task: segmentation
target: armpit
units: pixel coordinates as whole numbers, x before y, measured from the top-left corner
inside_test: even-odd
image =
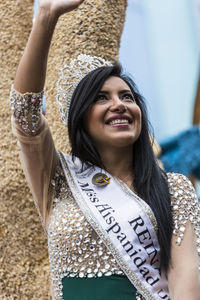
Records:
[[[200,255],[200,207],[196,193],[192,184],[188,179],[188,178],[181,174],[169,173],[168,176],[168,183],[171,196],[171,203],[173,216],[174,228],[173,233],[176,237],[176,244],[180,245],[184,237],[187,222],[190,221],[193,225],[196,237],[197,247],[198,254]]]
[[[12,85],[10,93],[10,101],[11,109],[15,118],[24,132],[29,135],[36,135],[40,124],[41,114],[42,101],[44,92],[43,91],[38,93],[28,93],[22,94],[16,91]]]

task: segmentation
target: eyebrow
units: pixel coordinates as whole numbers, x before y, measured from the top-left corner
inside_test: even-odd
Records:
[[[133,94],[131,90],[120,90],[119,93],[121,94],[128,93],[126,92]],[[109,92],[105,90],[101,90],[100,92],[99,90],[99,94],[109,94]]]

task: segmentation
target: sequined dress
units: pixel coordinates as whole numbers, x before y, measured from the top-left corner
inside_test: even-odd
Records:
[[[53,299],[56,300],[66,299],[73,300],[83,299],[92,300],[100,300],[104,299],[115,300],[122,300],[144,299],[137,292],[118,265],[115,259],[94,231],[79,208],[67,184],[51,135],[46,119],[41,114],[42,93],[21,95],[12,88],[10,98],[11,108],[13,112],[12,123],[14,134],[17,136],[20,150],[20,157],[24,171],[35,201],[43,225],[48,237],[48,245],[51,274]],[[174,234],[177,238],[177,244],[180,245],[184,237],[185,230],[188,219],[194,226],[195,233],[197,238],[197,249],[200,254],[200,229],[197,225],[199,221],[199,216],[200,210],[194,188],[187,178],[180,174],[168,173],[168,180],[171,197],[174,222]]]

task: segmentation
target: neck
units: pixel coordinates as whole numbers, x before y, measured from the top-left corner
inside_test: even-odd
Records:
[[[106,170],[112,175],[120,179],[124,182],[130,187],[132,186],[133,178],[133,160],[132,147],[126,147],[128,148],[109,149],[107,148],[103,150],[104,149],[98,149],[101,159]]]

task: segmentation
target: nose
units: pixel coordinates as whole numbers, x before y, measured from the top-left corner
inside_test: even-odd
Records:
[[[124,113],[127,109],[126,105],[125,105],[121,99],[117,96],[118,97],[113,97],[112,102],[110,107],[110,111],[115,112]]]

